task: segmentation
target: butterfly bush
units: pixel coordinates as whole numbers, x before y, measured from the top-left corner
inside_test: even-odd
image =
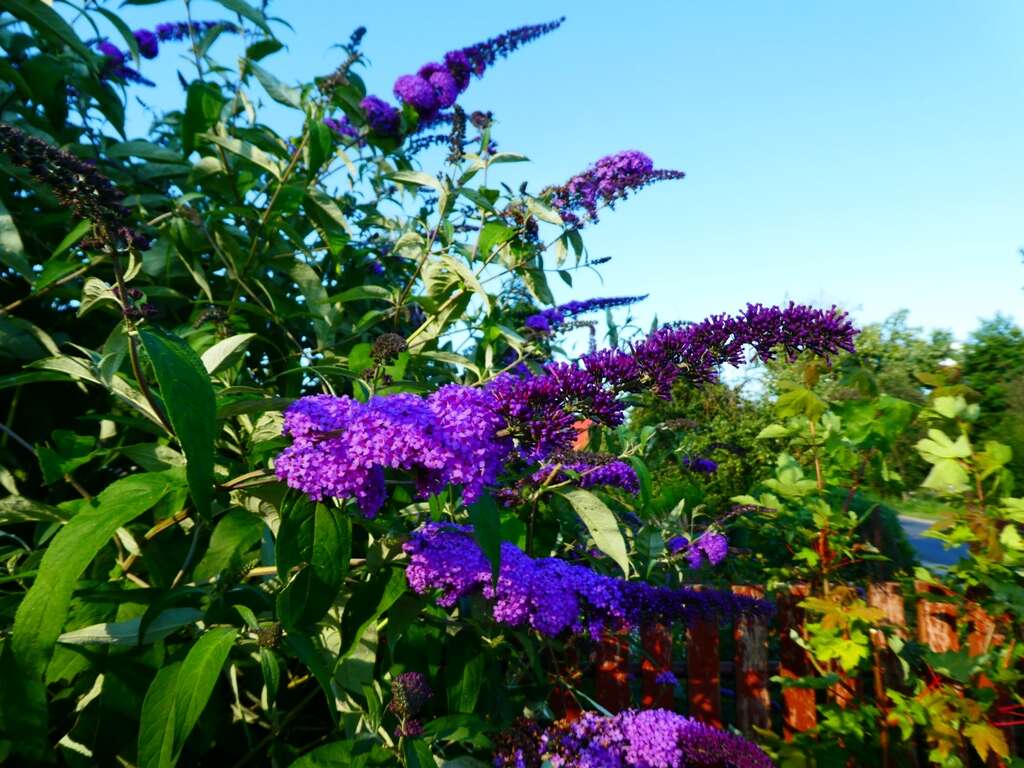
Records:
[[[616,202],[625,198],[631,193],[659,181],[685,178],[682,171],[655,169],[650,157],[640,151],[630,150],[603,157],[587,170],[574,176],[562,185],[550,187],[544,191],[550,195],[551,204],[556,208],[566,224],[577,226],[587,221],[597,222],[599,208],[603,206],[613,207]]]
[[[784,309],[750,305],[740,316],[719,315],[697,324],[664,327],[626,350],[604,350],[584,355],[579,361],[551,363],[538,376],[499,375],[481,389],[452,384],[425,398],[407,393],[374,397],[365,405],[350,398],[321,395],[301,399],[287,409],[283,431],[294,441],[276,460],[276,472],[287,484],[318,500],[328,496],[356,498],[365,515],[375,515],[385,499],[385,469],[414,472],[420,495],[436,492],[447,484],[464,485],[463,499],[471,504],[513,459],[534,466],[572,448],[578,432],[573,425],[585,419],[611,427],[622,423],[627,404],[621,394],[651,390],[666,398],[680,376],[693,383],[712,382],[721,363],[742,364],[745,347],[752,347],[761,359],[770,359],[780,345],[790,356],[806,349],[824,356],[851,349],[855,330],[844,313],[791,304]],[[610,466],[597,476],[607,479],[615,472],[619,487],[633,486],[623,466]]]
[[[374,517],[385,500],[385,469],[398,469],[414,473],[418,492],[423,496],[438,492],[448,484],[464,486],[463,497],[467,504],[477,499],[486,484],[494,482],[501,468],[501,460],[508,451],[508,439],[498,435],[500,420],[485,404],[485,391],[449,384],[426,398],[407,393],[374,397],[364,404],[349,397],[321,395],[300,399],[285,412],[284,431],[294,442],[276,459],[276,472],[292,487],[305,492],[312,500],[330,496],[355,498],[365,516]]]
[[[552,308],[548,308],[527,317],[524,322],[525,327],[540,333],[549,333],[560,327],[570,318],[591,312],[631,305],[645,299],[645,296],[598,298],[580,301],[572,301]]]
[[[471,75],[482,76],[485,70],[500,58],[506,57],[522,45],[532,41],[558,28],[564,19],[559,19],[548,23],[519,27],[472,46],[448,52],[441,63],[431,62],[424,65],[414,74],[401,75],[396,81],[393,88],[395,96],[403,103],[415,109],[421,118],[431,118],[441,110],[451,107],[461,93],[468,88]]]
[[[418,528],[404,546],[409,558],[406,574],[410,588],[421,594],[440,589],[437,603],[443,607],[453,607],[461,597],[479,593],[490,601],[495,622],[515,627],[527,627],[552,638],[566,631],[599,637],[603,629],[630,629],[652,621],[685,621],[710,617],[727,618],[742,614],[766,615],[771,610],[768,602],[717,590],[674,589],[618,579],[557,558],[531,558],[509,541],[501,544],[500,571],[496,587],[492,581],[492,565],[474,541],[470,526],[429,522]]]
[[[171,22],[158,24],[153,31],[143,28],[134,30],[132,34],[141,57],[147,59],[155,59],[159,53],[159,43],[185,40],[217,28],[225,32],[237,34],[243,32],[238,25],[227,21],[200,21],[198,22]],[[95,42],[95,46],[106,59],[102,73],[104,78],[116,78],[128,82],[151,86],[156,85],[141,75],[138,71],[127,65],[126,60],[129,55],[107,39],[102,39]]]
[[[773,765],[769,757],[753,743],[741,737],[664,709],[627,710],[610,717],[588,712],[574,722],[560,721],[543,730],[527,727],[518,738],[498,740],[507,747],[498,751],[492,764],[498,768],[539,768],[543,764],[555,768],[769,768]]]

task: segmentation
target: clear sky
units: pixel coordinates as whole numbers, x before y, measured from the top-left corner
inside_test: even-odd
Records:
[[[493,66],[460,100],[467,109],[491,109],[500,122],[494,135],[503,149],[529,155],[533,164],[513,166],[509,180],[529,179],[532,189],[563,180],[604,154],[623,149],[643,149],[662,167],[684,170],[688,178],[643,190],[584,233],[591,257],[612,256],[600,279],[579,275],[575,290],[559,289],[560,298],[650,293],[635,313],[640,320],[697,319],[713,312],[739,309],[746,301],[838,303],[866,323],[907,307],[915,324],[965,334],[998,311],[1024,321],[1024,270],[1018,250],[1024,243],[1024,45],[1024,5],[1017,0],[867,1],[858,3],[694,1],[519,0],[515,3],[305,0],[276,0],[269,9],[294,28],[277,27],[287,47],[263,63],[282,79],[291,82],[332,71],[344,54],[333,48],[361,23],[369,28],[363,47],[372,65],[363,73],[371,90],[388,97],[393,79],[441,55],[518,25],[567,16],[564,27]],[[182,100],[173,69],[188,67],[181,44],[142,68],[160,87],[132,91],[158,107],[179,107]],[[172,1],[120,10],[132,27],[185,18],[182,3]],[[225,9],[209,0],[194,2],[193,18],[225,18]],[[231,46],[217,45],[225,64],[232,64]],[[271,121],[289,131],[287,112]]]

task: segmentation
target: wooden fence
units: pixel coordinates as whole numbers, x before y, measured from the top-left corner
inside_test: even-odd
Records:
[[[817,726],[818,702],[830,701],[845,709],[869,700],[884,713],[888,707],[886,688],[900,688],[900,671],[880,628],[870,630],[873,649],[871,673],[859,679],[840,678],[839,682],[821,690],[787,687],[770,682],[770,677],[797,678],[816,674],[807,653],[793,637],[802,635],[805,618],[800,603],[809,593],[808,585],[795,585],[774,596],[777,610],[770,619],[740,618],[726,629],[713,622],[696,622],[687,628],[684,636],[663,625],[647,626],[639,634],[639,643],[632,642],[628,634],[607,634],[596,646],[593,659],[594,698],[610,712],[632,707],[676,709],[714,726],[733,725],[748,735],[756,728],[774,730],[786,739]],[[910,599],[905,601],[900,582],[875,583],[867,589],[866,602],[882,611],[884,624],[903,637],[913,637],[936,653],[960,649],[957,621],[965,621],[968,651],[978,656],[1003,642],[995,622],[977,607],[968,605],[961,616],[959,606],[943,600],[943,588],[919,580]],[[550,702],[557,716],[573,718],[580,710],[564,689],[556,689]],[[754,586],[733,586],[734,593],[764,598],[764,589]],[[887,743],[891,733],[883,733],[884,763],[889,763]],[[1012,725],[1006,724],[1008,741],[1013,745]],[[664,682],[670,672],[680,685]]]

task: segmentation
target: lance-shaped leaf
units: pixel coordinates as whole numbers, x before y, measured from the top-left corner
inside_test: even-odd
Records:
[[[213,489],[214,442],[217,434],[216,401],[209,377],[198,355],[179,337],[155,328],[144,328],[139,334],[142,344],[150,358],[167,414],[187,460],[186,473],[192,498],[200,514],[209,515]]]

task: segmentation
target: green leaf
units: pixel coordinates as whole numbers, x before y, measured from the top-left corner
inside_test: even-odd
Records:
[[[464,263],[461,260],[446,254],[440,257],[440,262],[457,275],[464,285],[475,293],[481,298],[486,312],[490,312],[491,304],[491,298],[477,278],[473,271]]]
[[[491,564],[492,572],[492,583],[497,584],[500,571],[501,555],[500,515],[494,499],[488,494],[484,494],[478,501],[469,506],[468,512],[473,528],[473,535],[483,553]]]
[[[217,433],[215,396],[207,373],[200,359],[185,341],[174,335],[153,327],[146,327],[139,332],[139,337],[151,361],[167,414],[187,460],[186,473],[191,494],[200,515],[209,515],[213,491],[214,444]]]
[[[256,545],[262,538],[264,524],[261,518],[245,510],[236,508],[230,510],[218,521],[211,537],[208,549],[194,570],[193,577],[196,581],[201,581],[215,576],[225,569],[243,566],[242,556]]]
[[[51,254],[51,258],[55,257],[64,253],[91,231],[92,227],[91,221],[87,220],[82,220],[75,225],[56,247]],[[41,289],[37,282],[36,290]]]
[[[270,37],[274,36],[273,32],[267,23],[265,16],[258,10],[247,3],[243,0],[215,0],[222,6],[255,24]]]
[[[45,740],[47,729],[47,711],[42,678],[67,614],[75,584],[90,562],[118,529],[154,505],[177,485],[179,474],[170,472],[129,476],[113,483],[58,531],[43,555],[35,581],[18,607],[11,637],[4,654],[3,675],[4,685],[0,687],[3,714],[8,728],[20,735],[18,748],[26,754],[34,754]]]
[[[286,106],[298,109],[302,109],[302,92],[300,88],[286,85],[279,80],[267,70],[250,60],[246,65],[247,69],[251,70],[272,99]]]
[[[31,265],[26,257],[24,245],[14,220],[0,199],[0,262],[12,269],[22,277],[31,282],[33,275]]]
[[[583,489],[576,489],[563,493],[564,497],[568,500],[586,526],[598,548],[616,562],[627,577],[629,573],[629,562],[625,542],[613,512],[595,494]]]
[[[962,493],[970,488],[968,471],[955,459],[938,459],[933,465],[925,480],[921,483],[921,487],[932,489],[942,493],[955,494]]]
[[[446,661],[444,669],[447,700],[449,711],[459,713],[473,713],[483,684],[486,659],[481,649],[477,638],[472,631],[467,629],[446,640],[445,647]]]
[[[235,628],[215,628],[207,632],[195,643],[182,663],[176,686],[175,703],[174,758],[175,762],[189,735],[196,724],[213,691],[221,671],[237,636]]]
[[[945,459],[966,458],[971,455],[972,448],[968,438],[963,434],[959,435],[955,442],[939,429],[929,429],[927,438],[922,439],[916,443],[915,447],[924,459],[930,463],[935,463]]]
[[[181,140],[184,153],[187,158],[195,148],[195,139],[197,134],[201,134],[210,129],[218,120],[224,100],[218,87],[197,79],[189,85],[186,98],[186,107],[184,116],[181,123]]]
[[[280,162],[267,153],[250,143],[237,139],[206,132],[199,134],[201,138],[207,140],[269,172],[276,180],[280,181],[284,172]]]
[[[214,374],[225,368],[229,367],[235,364],[251,340],[258,335],[254,333],[244,333],[231,336],[216,343],[202,354],[201,361],[208,374]]]
[[[291,763],[290,768],[366,768],[366,766],[393,765],[395,756],[378,743],[376,738],[370,737],[357,740],[336,741],[317,747]]]
[[[87,645],[91,644],[112,645],[139,646],[139,631],[143,616],[139,616],[132,619],[116,622],[99,623],[61,634],[58,639],[59,643],[67,645]],[[182,607],[165,610],[148,624],[142,639],[142,645],[150,644],[167,637],[179,629],[195,623],[203,617],[203,612],[194,608]]]
[[[775,408],[777,413],[783,418],[801,416],[815,421],[827,410],[827,404],[813,391],[804,387],[795,386],[778,396]]]
[[[334,199],[318,187],[310,187],[306,192],[306,200],[315,206],[327,216],[329,220],[335,224],[347,233],[351,234],[351,226],[338,205]]]
[[[316,504],[311,513],[308,505],[303,504],[293,507],[291,513],[282,521],[278,539],[278,566],[281,577],[286,579],[291,566],[301,561],[303,565],[278,595],[277,603],[278,617],[286,628],[311,625],[323,617],[333,604],[348,572],[348,562],[351,555],[351,520],[341,511],[323,504]]]
[[[68,23],[46,3],[38,0],[3,0],[2,5],[3,9],[25,22],[46,37],[65,44],[79,55],[90,68],[94,70],[98,57],[82,41]]]
[[[436,190],[439,194],[444,192],[444,188],[440,181],[435,177],[423,172],[417,171],[398,171],[387,175],[386,178],[397,182],[414,186],[425,186]]]
[[[64,511],[58,508],[20,496],[12,495],[0,500],[0,526],[12,523],[32,522],[64,523],[70,518]]]
[[[377,620],[407,589],[407,583],[403,569],[389,568],[375,574],[369,582],[365,582],[354,588],[353,593],[344,609],[341,622],[342,640],[339,656],[340,660],[351,654],[369,625]]]
[[[173,765],[174,738],[177,716],[175,709],[178,677],[182,666],[182,662],[176,662],[159,669],[148,689],[142,704],[140,719],[138,741],[138,760],[139,768],[168,768]]]
[[[772,424],[765,427],[756,435],[755,439],[764,439],[788,437],[790,433],[789,429],[780,424]]]

